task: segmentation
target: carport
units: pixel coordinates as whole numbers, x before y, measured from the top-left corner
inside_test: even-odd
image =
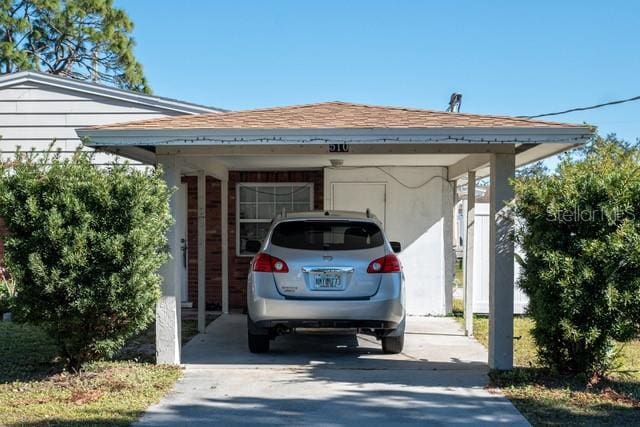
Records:
[[[229,314],[231,296],[230,281],[238,279],[230,271],[230,258],[242,257],[241,233],[251,226],[241,227],[240,222],[254,222],[230,214],[230,209],[241,211],[241,184],[234,177],[244,172],[252,174],[255,189],[265,184],[257,180],[291,171],[296,178],[312,171],[321,171],[322,179],[312,185],[317,198],[309,205],[320,209],[370,208],[383,220],[388,236],[401,241],[405,249],[401,257],[407,277],[407,298],[412,314],[445,314],[450,311],[454,261],[451,231],[456,180],[469,182],[468,194],[473,194],[477,178],[490,177],[490,323],[489,366],[496,369],[511,369],[513,362],[513,340],[514,248],[509,236],[513,222],[505,208],[514,195],[509,184],[516,168],[577,146],[590,138],[591,129],[587,126],[495,116],[330,102],[317,104],[164,118],[77,130],[90,146],[152,165],[162,165],[167,186],[178,188],[169,203],[176,224],[186,223],[190,205],[182,183],[188,176],[195,184],[193,213],[197,221],[197,259],[195,263],[200,331],[205,331],[207,266],[216,265],[215,279],[219,278],[221,311]],[[172,258],[161,270],[164,282],[156,316],[158,363],[180,363],[180,318],[182,287],[183,236],[175,225],[167,235]],[[466,231],[465,265],[472,265],[474,204],[472,198],[468,204]],[[465,298],[465,315],[468,334],[472,333],[470,298]],[[469,269],[465,267],[465,295],[471,295],[473,284]],[[215,200],[207,196],[207,180],[215,179]],[[220,250],[211,256],[207,249],[207,243],[215,239]],[[290,179],[287,184],[293,194],[300,183]],[[209,215],[210,209],[217,209],[216,216]],[[228,227],[233,220],[237,227]]]

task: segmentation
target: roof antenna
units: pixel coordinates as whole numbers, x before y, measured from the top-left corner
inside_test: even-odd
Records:
[[[455,92],[451,95],[448,108],[445,110],[448,112],[459,112],[461,107],[462,94]]]
[[[367,208],[366,211],[366,216],[367,218],[371,218],[371,213],[369,208]]]
[[[281,217],[283,218],[287,218],[287,212],[285,207],[283,207],[281,211]]]

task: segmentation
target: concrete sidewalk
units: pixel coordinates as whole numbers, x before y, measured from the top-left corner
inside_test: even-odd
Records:
[[[375,339],[367,336],[315,334],[280,337],[272,344],[272,351],[264,356],[248,353],[246,338],[246,318],[240,315],[227,315],[219,318],[209,326],[206,333],[197,336],[183,348],[185,375],[177,384],[173,392],[158,404],[151,407],[137,425],[144,426],[160,426],[196,424],[218,426],[241,425],[371,426],[468,424],[473,425],[493,425],[499,423],[514,425],[529,425],[507,399],[484,389],[487,382],[486,350],[475,341],[465,336],[455,321],[449,318],[433,318],[413,317],[408,319],[404,353],[397,355],[384,355]]]

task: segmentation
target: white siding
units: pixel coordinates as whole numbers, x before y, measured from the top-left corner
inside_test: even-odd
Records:
[[[446,181],[446,168],[436,167],[404,167],[392,166],[384,169],[409,187],[428,183],[420,188],[407,188],[377,168],[325,168],[324,202],[325,209],[340,208],[332,203],[332,183],[384,183],[386,187],[385,231],[390,240],[401,242],[403,251],[398,255],[403,265],[406,280],[406,305],[408,313],[414,315],[444,315],[448,313],[450,301],[446,296],[452,292],[454,253],[451,245],[452,239],[452,227],[453,191],[450,183]],[[361,206],[359,210],[365,210],[368,206]]]
[[[13,85],[0,89],[0,155],[4,158],[11,157],[17,148],[27,151],[34,149],[38,151],[45,150],[55,140],[54,146],[65,153],[71,153],[82,144],[75,131],[76,128],[105,124],[147,119],[183,114],[166,109],[150,107],[125,100],[119,100],[86,93],[33,82]],[[101,152],[94,159],[97,164],[110,163],[115,157]]]

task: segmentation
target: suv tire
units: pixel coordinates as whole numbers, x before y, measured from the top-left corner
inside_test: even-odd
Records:
[[[390,336],[381,338],[382,344],[382,349],[385,354],[398,354],[402,352],[404,344],[404,334],[399,336]]]
[[[269,335],[260,335],[254,334],[248,331],[248,339],[249,349],[251,353],[265,353],[269,351],[270,344],[270,340]]]

